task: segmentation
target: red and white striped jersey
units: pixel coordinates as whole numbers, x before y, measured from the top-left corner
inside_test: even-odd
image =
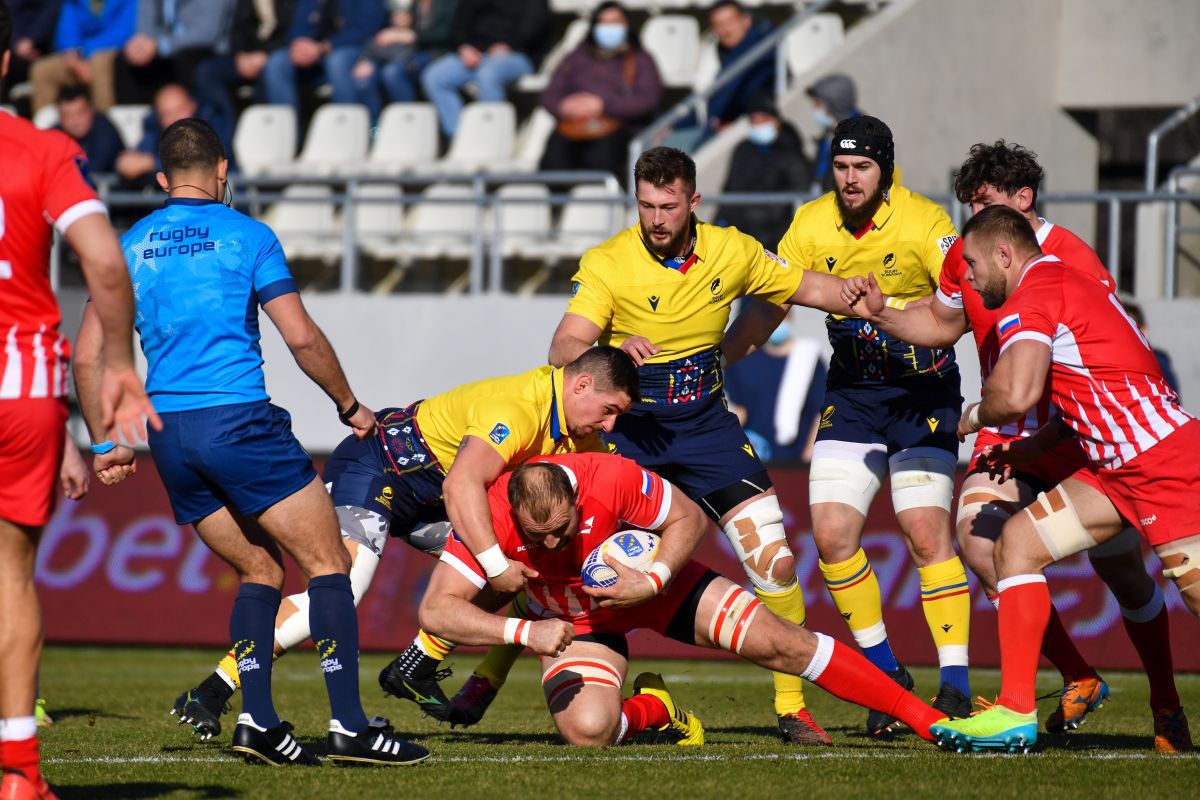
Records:
[[[661,529],[671,508],[672,484],[626,458],[606,453],[573,453],[534,458],[529,461],[553,463],[564,469],[577,489],[579,522],[579,531],[562,549],[550,551],[525,538],[515,519],[506,493],[511,473],[506,473],[489,489],[488,496],[494,530],[502,552],[511,560],[526,564],[539,572],[538,577],[528,579],[527,596],[531,612],[538,618],[555,617],[586,625],[597,612],[603,612],[582,589],[581,569],[589,554],[608,538],[624,527],[652,530]],[[450,537],[440,559],[482,588],[486,582],[485,573],[457,534]]]
[[[77,143],[61,131],[43,131],[8,113],[0,112],[0,325],[0,399],[64,397],[68,391],[69,342],[59,332],[60,312],[50,285],[49,260],[53,228],[64,233],[76,220],[93,213],[105,213],[105,208],[84,178],[85,158]]]
[[[999,316],[995,329],[1001,355],[1015,342],[1029,340],[1042,343],[1051,348],[1049,395],[1064,421],[1078,434],[1090,461],[1099,468],[1116,469],[1135,458],[1193,419],[1179,404],[1177,396],[1166,382],[1147,341],[1110,288],[1076,270],[1067,269],[1053,256],[1044,256],[1026,267],[1013,294],[997,312]]]
[[[942,268],[937,296],[938,300],[952,308],[964,309],[970,322],[977,345],[982,379],[985,383],[999,355],[996,327],[1000,312],[984,307],[980,294],[966,281],[967,265],[963,257],[963,240],[959,238],[948,252]],[[1039,217],[1041,225],[1035,234],[1044,253],[1058,257],[1064,265],[1102,283],[1112,291],[1116,289],[1115,280],[1089,245],[1068,230]],[[1054,413],[1048,391],[1023,418],[1013,423],[985,429],[1001,436],[1012,438],[1030,436],[1050,421]]]

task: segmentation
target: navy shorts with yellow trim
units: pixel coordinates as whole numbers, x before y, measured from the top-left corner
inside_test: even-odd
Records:
[[[289,412],[264,400],[185,411],[159,413],[163,423],[162,431],[149,430],[149,441],[156,467],[167,491],[177,524],[190,524],[201,520],[226,505],[243,515],[254,515],[299,491],[317,476],[310,457],[293,436]]]
[[[607,443],[615,446],[618,454],[631,459],[643,467],[652,470],[681,488],[694,501],[763,472],[765,468],[750,444],[736,416],[726,408],[723,393],[719,392],[701,400],[673,405],[637,404],[627,413],[618,417],[613,431],[603,437]],[[771,485],[767,479],[763,491]]]
[[[827,387],[816,441],[835,441],[886,445],[889,456],[910,448],[931,447],[947,451],[957,457],[959,445],[956,432],[961,413],[960,376],[957,370],[947,374],[893,383],[838,383],[836,374],[831,373]]]

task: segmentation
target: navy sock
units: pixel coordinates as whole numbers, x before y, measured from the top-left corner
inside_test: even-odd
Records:
[[[262,728],[272,728],[281,724],[273,704],[271,689],[271,678],[275,620],[282,598],[280,591],[271,586],[255,583],[242,583],[233,607],[230,620],[230,635],[242,690],[243,713],[251,715],[255,724]]]
[[[368,720],[362,708],[359,693],[359,644],[356,613],[350,580],[346,575],[332,574],[313,578],[308,585],[310,629],[324,675],[331,708],[331,717],[349,732],[356,733],[367,728]]]
[[[889,642],[885,639],[882,643],[862,648],[864,654],[876,667],[885,672],[893,672],[899,669],[899,664],[895,658]]]
[[[953,666],[945,666],[940,668],[940,679],[941,683],[948,683],[956,688],[970,699],[969,668],[964,665],[955,665]]]

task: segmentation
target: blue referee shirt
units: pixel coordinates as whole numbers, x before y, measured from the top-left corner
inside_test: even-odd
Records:
[[[143,218],[123,236],[121,242],[133,284],[136,307],[135,323],[148,364],[147,389],[158,411],[170,412],[268,400],[263,373],[257,308],[282,294],[298,291],[277,238],[269,227],[216,201],[172,198],[160,209]]]

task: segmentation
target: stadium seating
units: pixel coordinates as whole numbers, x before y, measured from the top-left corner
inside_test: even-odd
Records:
[[[787,34],[785,46],[788,65],[793,75],[803,75],[811,70],[842,44],[845,37],[844,23],[840,15],[829,13],[817,13],[803,23],[794,28]]]
[[[357,242],[364,252],[375,258],[398,260],[403,252],[401,240],[404,228],[404,210],[401,202],[402,190],[398,185],[381,183],[358,186],[354,194],[355,200],[362,199],[369,202],[355,203],[353,222]]]
[[[116,128],[125,146],[130,149],[136,148],[143,138],[147,115],[151,113],[152,107],[147,104],[128,104],[126,105],[116,105],[109,109],[107,115]]]
[[[434,170],[446,174],[467,174],[480,170],[494,169],[497,164],[509,164],[513,158],[515,140],[516,114],[513,105],[507,102],[473,102],[464,107],[460,121],[445,158],[433,165]]]
[[[553,115],[540,106],[534,109],[517,134],[513,159],[507,163],[497,161],[493,168],[493,172],[533,172],[537,170],[548,138],[555,129],[557,122]]]
[[[432,202],[415,204],[407,216],[406,229],[408,237],[402,255],[407,259],[425,258],[466,259],[470,257],[476,225],[476,206],[470,199],[473,195],[472,187],[467,184],[435,183],[428,188],[422,197],[450,199],[459,198],[462,202]]]
[[[520,198],[530,200],[543,200],[543,202],[497,203],[493,212],[496,216],[497,227],[501,232],[500,251],[503,258],[522,257],[532,259],[546,258],[547,250],[545,246],[551,237],[551,206],[545,199],[549,193],[548,187],[543,184],[510,184],[502,187],[496,193],[498,198],[505,199]]]
[[[282,193],[285,199],[274,204],[266,213],[266,221],[277,234],[285,254],[290,259],[316,259],[331,262],[340,256],[342,249],[335,224],[334,205],[330,199],[332,192],[331,187],[324,185],[295,184],[285,188]]]
[[[247,176],[261,176],[277,169],[282,170],[291,164],[296,152],[297,138],[296,114],[292,106],[263,104],[249,107],[239,117],[233,140],[233,149],[239,169]]]
[[[56,104],[49,104],[39,109],[32,119],[34,126],[40,129],[50,129],[57,125],[59,121],[59,113]]]
[[[517,86],[521,91],[540,92],[548,85],[555,69],[568,54],[584,41],[589,28],[589,19],[581,18],[572,21],[568,26],[563,36],[545,56],[537,73],[524,76],[518,81]]]
[[[642,28],[641,37],[642,45],[654,58],[664,85],[668,87],[689,87],[693,82],[699,51],[699,24],[695,17],[672,14],[663,14],[650,18]]]
[[[585,184],[573,188],[570,193],[573,201],[565,207],[556,237],[547,243],[542,254],[544,258],[577,259],[583,252],[608,238],[626,225],[629,215],[622,204],[611,202],[613,198],[620,196],[613,188],[597,184]],[[602,199],[608,202],[576,202],[589,199]]]
[[[369,114],[365,106],[354,104],[337,104],[331,103],[320,107],[313,116],[303,148],[295,161],[273,165],[266,170],[269,175],[332,175],[345,171],[352,172],[358,169],[367,156],[370,125]]]
[[[363,171],[374,175],[399,173],[423,169],[436,160],[438,145],[438,126],[435,108],[429,103],[394,103],[385,107],[381,115],[373,144]]]

